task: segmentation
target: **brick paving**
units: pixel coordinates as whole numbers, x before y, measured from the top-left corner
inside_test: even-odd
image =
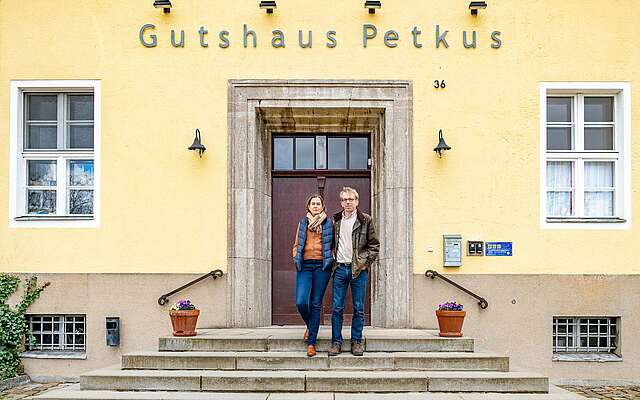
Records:
[[[565,389],[576,393],[590,399],[619,400],[640,400],[640,386],[635,387],[623,386],[625,387],[617,386],[589,387],[580,386],[562,385],[561,387]]]
[[[28,399],[36,395],[41,394],[50,390],[62,388],[66,386],[71,385],[70,383],[47,383],[41,384],[32,382],[25,385],[22,385],[11,389],[5,390],[0,392],[0,399],[5,400]]]

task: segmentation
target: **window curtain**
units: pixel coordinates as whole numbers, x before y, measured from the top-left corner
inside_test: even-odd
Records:
[[[585,216],[613,216],[614,206],[614,162],[584,162],[584,169],[585,189],[584,200]]]
[[[574,213],[574,192],[573,163],[568,161],[551,161],[547,163],[547,216],[572,216]]]

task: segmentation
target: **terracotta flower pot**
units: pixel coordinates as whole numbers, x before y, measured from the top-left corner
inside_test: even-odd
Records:
[[[440,331],[439,334],[442,337],[462,337],[462,327],[466,313],[465,311],[456,311],[436,310],[436,314],[438,321]]]
[[[193,310],[170,310],[169,313],[171,320],[173,328],[173,336],[196,336],[196,330],[195,332],[198,317],[200,312],[197,308]]]

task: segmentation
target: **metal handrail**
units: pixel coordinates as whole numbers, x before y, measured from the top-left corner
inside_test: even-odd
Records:
[[[428,270],[425,272],[425,276],[434,279],[437,277],[441,279],[455,287],[461,290],[475,298],[479,300],[478,304],[482,309],[486,309],[488,306],[487,300],[482,297],[477,295],[469,290],[456,283],[444,276],[433,270]]]
[[[169,297],[178,292],[186,288],[207,278],[208,277],[212,277],[214,280],[218,278],[223,276],[223,272],[219,269],[216,269],[178,288],[159,297],[158,302],[159,305],[165,305],[167,302]]]

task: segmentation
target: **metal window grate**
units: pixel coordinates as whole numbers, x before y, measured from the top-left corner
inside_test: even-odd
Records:
[[[617,347],[617,317],[554,317],[553,322],[553,353],[575,353],[584,352],[611,353],[615,351]]]
[[[86,351],[85,340],[85,315],[29,315],[28,318],[29,327],[36,340],[34,345],[27,343],[27,350],[62,351]]]

